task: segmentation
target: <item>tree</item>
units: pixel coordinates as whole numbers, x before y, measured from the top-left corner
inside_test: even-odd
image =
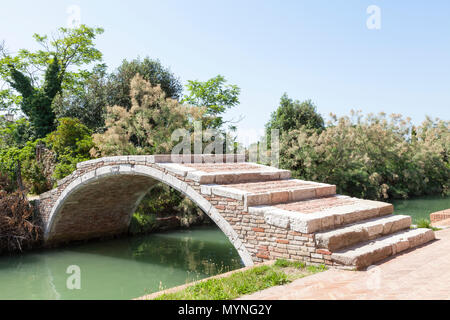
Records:
[[[130,84],[132,79],[138,74],[145,80],[150,82],[154,86],[159,85],[161,89],[165,94],[167,98],[179,99],[182,91],[182,86],[179,81],[170,70],[162,65],[159,60],[153,60],[147,57],[142,60],[138,58],[131,61],[124,60],[115,72],[109,76],[108,83],[108,103],[110,106],[119,105],[129,110],[132,106],[132,102],[130,98]]]
[[[166,98],[166,94],[159,85],[154,86],[140,75],[136,75],[131,81],[130,90],[131,107],[115,106],[107,107],[106,132],[94,134],[95,147],[91,151],[92,156],[168,153],[177,142],[171,141],[171,135],[174,130],[180,128],[191,130],[193,120],[201,119],[204,109],[181,105],[177,100]]]
[[[67,117],[79,119],[81,123],[82,123],[92,130],[98,132],[102,131],[105,125],[106,106],[108,105],[108,82],[105,64],[96,65],[87,79],[75,90],[66,90],[57,95],[53,102],[53,108],[56,112],[57,118]]]
[[[100,28],[92,28],[82,25],[76,29],[60,28],[58,33],[49,40],[48,36],[36,34],[32,37],[44,48],[33,52],[23,48],[14,57],[6,50],[4,45],[0,46],[0,52],[2,56],[0,60],[0,77],[8,86],[0,91],[1,108],[12,109],[19,105],[24,114],[28,117],[38,133],[37,137],[42,137],[53,128],[55,116],[51,109],[52,103],[57,94],[63,90],[77,88],[89,75],[90,71],[79,69],[84,65],[101,60],[102,56],[101,52],[95,48],[93,41],[104,30]],[[76,71],[70,69],[76,67]]]
[[[196,80],[189,80],[186,86],[188,94],[184,96],[182,102],[195,106],[199,106],[206,107],[205,121],[203,122],[204,127],[209,128],[218,129],[222,127],[224,123],[222,116],[221,116],[226,110],[239,104],[239,100],[240,88],[236,85],[226,85],[226,80],[222,75],[218,75],[215,77],[210,79],[205,82],[201,82]]]
[[[269,137],[272,129],[279,129],[281,133],[286,133],[292,130],[302,127],[309,129],[320,131],[325,128],[324,121],[321,115],[316,110],[316,106],[309,100],[303,102],[291,100],[285,92],[280,99],[280,104],[276,111],[272,113],[269,121],[266,125],[266,132]]]
[[[8,81],[10,84],[22,97],[20,104],[22,112],[29,118],[32,126],[34,128],[36,137],[41,138],[53,131],[54,127],[55,114],[51,107],[52,101],[61,88],[61,81],[59,77],[59,66],[57,58],[54,58],[52,62],[47,69],[45,76],[45,81],[42,88],[36,88],[32,86],[31,78],[19,71],[13,66],[11,66],[11,80]]]
[[[90,74],[83,83],[72,90],[66,90],[59,95],[54,101],[53,106],[57,113],[57,117],[72,117],[77,118],[84,124],[96,132],[103,132],[105,125],[106,107],[118,105],[130,110],[132,103],[130,96],[130,83],[134,76],[140,74],[144,80],[149,81],[153,86],[160,85],[161,89],[169,98],[178,99],[181,94],[181,85],[178,79],[172,74],[168,68],[163,67],[158,60],[152,60],[147,57],[143,60],[137,59],[130,61],[124,60],[120,66],[113,73],[109,74],[106,71],[106,65],[102,64],[95,66]]]

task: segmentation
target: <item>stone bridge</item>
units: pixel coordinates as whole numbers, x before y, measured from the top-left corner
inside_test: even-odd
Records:
[[[336,194],[336,186],[328,184],[292,179],[289,171],[244,161],[244,155],[194,155],[190,156],[150,155],[146,156],[122,156],[102,158],[79,163],[76,171],[59,182],[56,188],[40,196],[39,209],[45,228],[45,243],[49,246],[66,242],[116,235],[126,232],[132,215],[142,198],[156,183],[161,182],[177,190],[190,199],[210,217],[224,233],[237,250],[245,265],[249,265],[269,259],[284,258],[304,261],[311,264],[324,264],[341,268],[362,269],[378,261],[434,239],[434,232],[428,229],[410,229],[411,217],[401,215],[392,215],[393,206],[387,203],[359,199]]]

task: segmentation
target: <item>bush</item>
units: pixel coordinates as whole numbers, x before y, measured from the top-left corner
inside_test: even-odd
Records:
[[[76,168],[77,163],[91,159],[89,152],[92,147],[94,146],[91,134],[91,130],[77,119],[69,118],[61,118],[58,120],[59,124],[57,129],[46,137],[45,141],[48,147],[56,154],[57,162],[54,171],[53,178],[59,180],[72,173]]]
[[[9,176],[14,186],[14,191],[17,187],[16,183],[18,176],[19,163],[21,170],[20,170],[24,185],[25,188],[31,192],[37,194],[47,191],[52,188],[53,182],[51,176],[53,172],[54,160],[54,154],[44,147],[44,141],[40,139],[33,142],[27,142],[23,148],[13,147],[0,150],[0,171]]]
[[[450,173],[449,159],[450,143],[449,122],[427,119],[420,127],[414,127],[409,119],[404,119],[399,115],[393,115],[388,120],[384,114],[376,116],[370,114],[363,119],[359,113],[353,113],[353,119],[347,117],[335,118],[321,134],[303,127],[289,132],[282,132],[280,142],[280,164],[283,168],[292,170],[294,176],[303,179],[336,184],[338,192],[357,197],[373,199],[404,198],[436,193],[448,194]]]
[[[16,181],[18,166],[20,162],[22,176],[26,189],[33,193],[38,194],[42,193],[51,189],[56,181],[63,178],[74,171],[78,162],[84,161],[90,159],[89,152],[93,145],[91,134],[90,130],[76,119],[68,118],[60,118],[58,128],[43,139],[28,142],[21,148],[15,146],[6,148],[0,150],[0,171],[8,174],[12,181]]]
[[[315,105],[309,100],[302,102],[295,100],[295,101],[288,97],[286,93],[280,98],[280,105],[275,112],[272,113],[269,121],[266,125],[266,132],[268,137],[270,137],[272,129],[278,129],[281,133],[304,127],[308,129],[320,131],[319,132],[325,128],[324,121],[321,115],[317,111]]]

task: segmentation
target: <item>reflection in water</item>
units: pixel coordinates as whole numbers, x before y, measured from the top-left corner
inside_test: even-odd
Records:
[[[211,227],[202,227],[189,230],[141,236],[101,242],[84,244],[60,249],[36,251],[20,255],[0,257],[0,299],[129,299],[164,288],[171,287],[202,278],[242,267],[243,265],[237,252],[225,236],[219,229]],[[81,270],[81,290],[70,290],[66,288],[66,281],[69,276],[66,272],[68,265],[78,265]]]

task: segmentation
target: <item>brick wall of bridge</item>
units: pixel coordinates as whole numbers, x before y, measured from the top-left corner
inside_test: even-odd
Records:
[[[140,199],[157,180],[135,173],[136,169],[147,167],[160,172],[160,181],[168,184],[185,194],[203,209],[211,204],[214,209],[204,210],[227,236],[238,251],[246,265],[258,262],[280,258],[299,260],[314,264],[323,264],[332,265],[329,251],[316,249],[314,234],[305,234],[268,224],[265,220],[263,214],[251,213],[245,209],[243,201],[212,195],[201,194],[201,187],[199,183],[170,171],[144,157],[133,156],[108,158],[103,161],[91,161],[84,163],[71,175],[60,181],[57,188],[41,195],[39,203],[39,210],[46,229],[46,244],[51,245],[63,242],[108,236],[126,232],[132,213]],[[77,184],[77,188],[60,203],[60,209],[51,216],[52,212],[70,188]],[[102,171],[116,171],[111,174],[103,176]]]

